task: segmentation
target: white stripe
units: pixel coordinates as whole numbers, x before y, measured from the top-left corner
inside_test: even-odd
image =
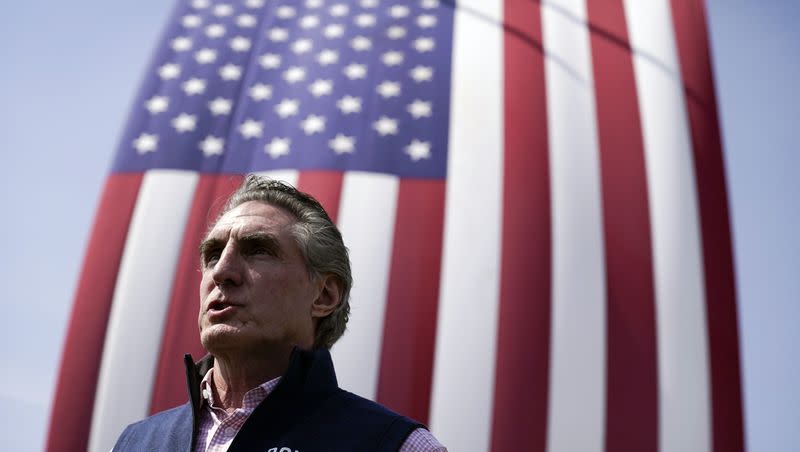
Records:
[[[459,7],[455,9],[451,99],[451,113],[443,254],[430,425],[434,434],[451,450],[487,450],[490,442],[495,368],[499,283],[503,158],[503,58],[502,9],[500,0],[459,1]]]
[[[348,172],[343,178],[341,199],[338,217],[338,225],[350,252],[353,277],[355,282],[351,292],[351,313],[347,331],[332,349],[332,353],[340,386],[365,397],[374,399],[376,395],[387,293],[394,232],[399,180],[396,176],[372,173]]]
[[[254,173],[260,176],[268,177],[272,179],[284,182],[296,188],[299,178],[299,171],[290,169],[284,169],[282,170],[275,170],[265,171]]]
[[[600,177],[593,76],[584,0],[554,0],[542,5],[543,38],[546,55],[545,64],[550,152],[553,246],[553,279],[550,378],[547,442],[547,451],[602,451],[604,443],[605,413],[606,297]]]
[[[667,0],[640,1],[625,0],[625,8],[631,42],[635,52],[634,65],[644,141],[653,245],[657,324],[659,383],[659,444],[661,452],[684,451],[709,451],[711,446],[708,349],[705,317],[704,286],[696,185],[683,87],[675,46],[669,5]]]
[[[129,229],[121,262],[108,324],[93,413],[89,447],[91,452],[104,452],[110,449],[125,426],[146,416],[148,412],[164,324],[176,266],[188,215],[199,176],[193,172],[173,170],[151,170],[144,175]]]

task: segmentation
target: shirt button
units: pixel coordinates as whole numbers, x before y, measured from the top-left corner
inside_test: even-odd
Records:
[[[227,436],[232,436],[236,433],[235,429],[231,427],[227,427],[226,429],[225,427],[224,434]]]

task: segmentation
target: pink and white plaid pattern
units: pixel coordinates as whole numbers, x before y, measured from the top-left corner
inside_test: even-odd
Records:
[[[201,393],[206,403],[203,404],[199,426],[198,439],[194,452],[225,452],[249,416],[277,385],[280,381],[280,377],[270,380],[251,390],[245,394],[241,408],[237,408],[232,414],[226,413],[224,409],[214,406],[213,387],[210,380],[213,376],[213,367],[206,374],[201,382]],[[411,433],[398,452],[448,452],[427,429],[419,428]]]

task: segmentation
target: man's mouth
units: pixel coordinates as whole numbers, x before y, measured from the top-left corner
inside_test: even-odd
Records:
[[[208,308],[208,312],[218,312],[222,311],[226,309],[235,307],[235,305],[231,303],[223,301],[216,300],[209,303]]]

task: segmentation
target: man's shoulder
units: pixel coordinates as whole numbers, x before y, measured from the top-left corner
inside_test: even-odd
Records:
[[[142,420],[131,424],[123,431],[114,447],[114,452],[127,450],[133,445],[137,445],[130,450],[144,450],[141,445],[151,443],[155,444],[176,442],[181,443],[191,438],[192,427],[193,423],[190,404],[187,404],[154,414]]]
[[[134,427],[145,427],[149,425],[168,425],[174,422],[188,418],[191,422],[191,407],[188,403],[170,409],[153,414],[139,421],[129,425],[129,428]]]
[[[380,416],[388,418],[403,418],[409,421],[414,422],[413,420],[407,418],[376,402],[340,388],[336,396],[338,403],[345,409],[360,413],[369,416]]]

